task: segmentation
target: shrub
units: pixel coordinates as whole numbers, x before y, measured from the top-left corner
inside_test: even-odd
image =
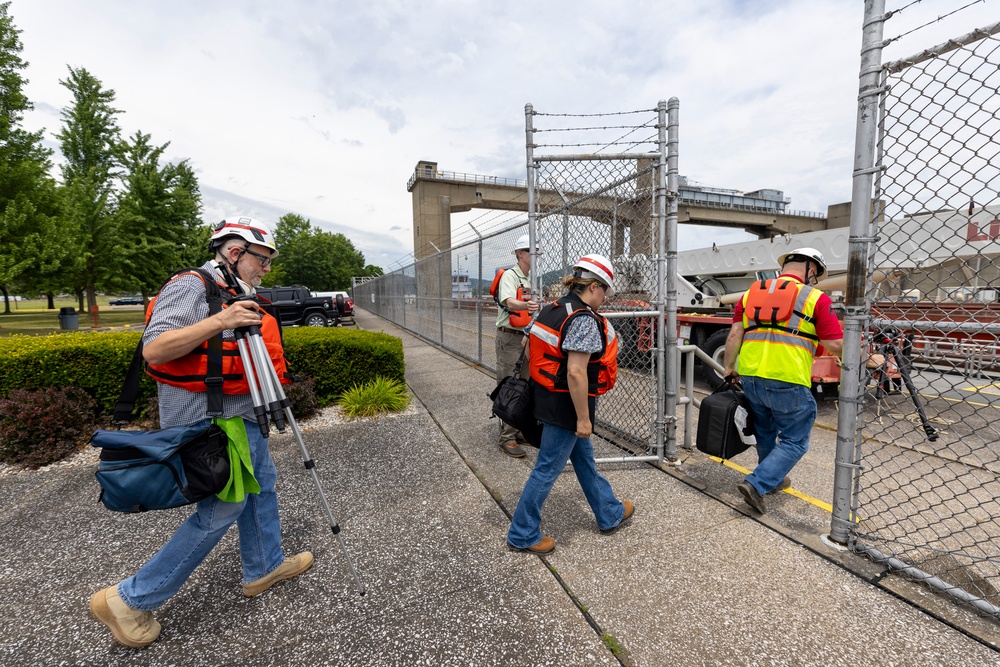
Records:
[[[302,420],[307,419],[315,414],[319,410],[319,405],[315,393],[315,381],[311,378],[303,378],[302,382],[294,382],[293,384],[284,386],[285,393],[291,404],[292,412],[296,420]]]
[[[102,414],[111,414],[140,336],[138,332],[84,332],[43,336],[15,336],[0,338],[0,397],[6,397],[14,389],[40,390],[48,388],[77,387],[85,390],[95,399]],[[155,382],[143,373],[135,405],[145,405],[156,393]]]
[[[285,331],[284,337],[286,356],[293,372],[314,378],[316,396],[320,406],[325,407],[334,403],[340,395],[354,386],[382,377],[405,384],[405,366],[401,339],[383,333],[341,328],[302,327]]]
[[[372,416],[385,412],[398,412],[404,410],[409,404],[410,398],[405,385],[392,379],[379,377],[363,385],[356,385],[343,394],[339,401],[344,413],[349,417],[364,416]]]
[[[40,391],[12,390],[8,399],[0,399],[0,460],[29,467],[34,469],[59,460],[78,449],[95,428],[97,403],[83,390],[75,386],[60,389]]]
[[[79,439],[74,433],[89,434],[96,417],[107,420],[112,414],[140,336],[138,332],[125,332],[83,332],[41,336],[20,336],[0,337],[0,400],[7,399],[6,410],[14,421],[0,428],[0,460],[18,461],[36,468],[72,452]],[[345,391],[381,376],[403,384],[405,376],[402,342],[397,338],[382,333],[334,328],[304,327],[284,331],[286,357],[293,372],[310,378],[310,383],[303,387],[285,386],[296,418],[306,418],[318,408],[330,405]],[[144,372],[139,383],[133,427],[148,429],[157,428],[156,383]],[[44,403],[35,394],[59,396],[63,407],[54,406],[45,419],[59,417],[60,425],[46,421],[47,435],[36,431],[34,436],[24,424]],[[81,398],[81,390],[92,399],[87,405],[68,406],[70,402]],[[9,403],[17,404],[26,400],[25,417]],[[31,437],[39,451],[29,455]]]

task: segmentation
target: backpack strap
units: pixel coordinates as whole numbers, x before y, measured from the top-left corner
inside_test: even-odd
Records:
[[[206,353],[207,363],[205,385],[206,383],[206,417],[221,417],[223,413],[223,392],[222,353],[223,341],[222,332],[208,340]],[[208,304],[210,317],[221,311],[224,298],[214,275],[202,267],[197,267],[191,270],[198,274],[206,285],[206,299]]]
[[[493,295],[494,300],[498,307],[499,308],[509,313],[511,312],[508,308],[501,303],[498,295]],[[509,271],[513,271],[515,267],[510,267],[501,271],[499,280]],[[497,292],[499,292],[499,281],[497,287]],[[518,279],[519,284],[520,282],[520,277],[515,275]]]
[[[113,422],[118,425],[125,424],[131,421],[137,395],[143,361],[142,354],[143,344],[141,338],[135,350],[127,372],[119,398],[115,405],[113,416]]]

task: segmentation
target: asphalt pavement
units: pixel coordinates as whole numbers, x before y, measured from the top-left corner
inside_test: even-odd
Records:
[[[734,489],[753,460],[747,452],[726,466],[684,449],[673,464],[618,463],[601,465],[618,497],[636,502],[633,522],[611,535],[601,535],[572,473],[559,479],[544,509],[543,530],[557,540],[556,552],[545,558],[507,550],[503,537],[535,456],[514,460],[499,451],[486,397],[495,383],[489,373],[359,308],[355,319],[362,329],[380,330],[403,339],[412,407],[404,414],[325,425],[303,421],[303,437],[366,593],[361,597],[291,433],[273,435],[285,551],[312,550],[317,562],[310,571],[251,600],[242,596],[237,534],[231,530],[181,590],[155,614],[163,628],[160,640],[140,651],[117,646],[106,628],[89,616],[89,595],[128,576],[157,550],[190,511],[184,508],[138,515],[111,514],[98,503],[92,463],[0,476],[0,541],[3,557],[0,587],[0,665],[559,665],[678,665],[1000,665],[997,625],[820,539],[828,531],[835,410],[824,404],[810,452],[793,473],[793,491],[769,497],[770,513],[754,515]],[[599,457],[621,455],[612,444],[595,439]]]

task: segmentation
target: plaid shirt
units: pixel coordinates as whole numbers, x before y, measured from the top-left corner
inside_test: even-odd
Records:
[[[143,335],[143,346],[148,345],[162,333],[192,325],[208,317],[209,312],[204,283],[196,275],[182,275],[164,286],[156,300],[152,315]],[[192,424],[206,419],[207,397],[205,392],[197,393],[163,383],[157,383],[161,429]],[[250,394],[229,395],[223,394],[223,418],[238,416],[254,421],[253,405]],[[224,341],[235,341],[233,332],[227,329],[223,334]],[[201,267],[214,272],[214,262],[210,261]]]

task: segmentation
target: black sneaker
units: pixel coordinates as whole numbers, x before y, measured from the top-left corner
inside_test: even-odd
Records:
[[[752,484],[745,480],[737,486],[738,491],[743,495],[745,502],[757,511],[762,514],[767,512],[765,500],[753,486]]]

